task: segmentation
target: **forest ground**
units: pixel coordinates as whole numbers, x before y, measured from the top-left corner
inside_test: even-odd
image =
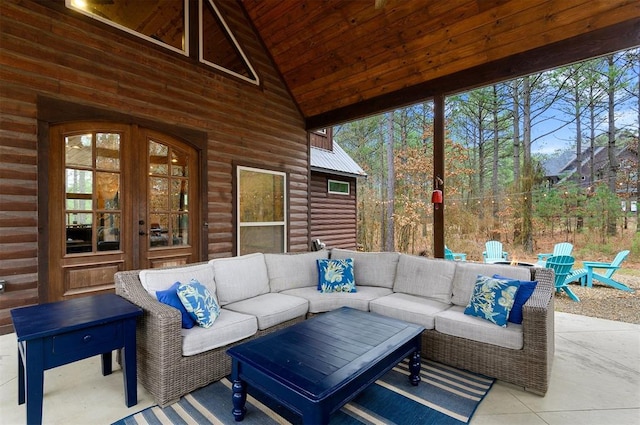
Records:
[[[520,247],[507,241],[503,242],[504,250],[508,252],[510,261],[514,259],[535,263],[537,259],[537,253],[550,253],[557,242],[571,242],[574,246],[572,255],[577,259],[573,269],[582,268],[582,261],[596,261],[611,262],[619,251],[629,249],[630,253],[613,276],[615,280],[628,286],[633,292],[622,291],[599,283],[595,280],[592,288],[581,287],[579,283],[573,283],[569,286],[579,298],[581,302],[574,302],[564,292],[555,294],[555,311],[571,313],[600,318],[631,323],[640,324],[640,233],[636,233],[636,224],[634,218],[629,221],[626,229],[619,229],[617,235],[603,239],[592,232],[541,234],[535,235],[534,254],[527,253]],[[449,246],[454,252],[466,252],[469,261],[482,261],[482,253],[485,241],[469,240],[456,241],[454,237]],[[595,270],[603,274],[605,270]]]

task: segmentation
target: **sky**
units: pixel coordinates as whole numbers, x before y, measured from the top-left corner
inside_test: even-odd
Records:
[[[549,119],[535,125],[532,129],[532,138],[534,142],[532,146],[532,153],[552,154],[559,150],[575,149],[576,131],[575,123],[570,124],[554,131],[553,130],[561,126],[563,121],[566,121],[565,113],[557,108],[552,108],[547,115]],[[638,113],[630,107],[616,113],[615,124],[617,128],[634,127],[637,134],[638,118]],[[596,136],[608,130],[608,123],[603,123],[596,132]],[[583,127],[582,131],[584,136],[586,131],[590,131]],[[541,135],[551,132],[553,132],[540,138]],[[583,138],[583,140],[588,142],[588,139]]]

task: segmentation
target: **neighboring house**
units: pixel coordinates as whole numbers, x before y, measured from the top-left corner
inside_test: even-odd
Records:
[[[310,235],[312,240],[319,239],[329,248],[338,248],[353,249],[357,248],[357,178],[367,176],[363,169],[332,139],[332,129],[327,129],[322,131],[310,133],[310,169],[311,173],[310,196]]]
[[[581,187],[587,188],[592,186],[593,184],[607,179],[608,167],[609,162],[607,148],[605,147],[596,147],[593,152],[593,167],[591,157],[591,148],[587,148],[582,155],[582,160],[579,166],[575,153],[568,151],[563,152],[558,156],[547,161],[543,165],[545,172],[545,177],[551,187],[559,183],[573,179],[577,172],[579,173]],[[627,180],[634,177],[633,169],[637,169],[638,153],[626,146],[616,148],[616,156],[620,167],[630,167],[629,174]],[[631,197],[635,197],[635,192],[637,187],[635,180],[627,186],[618,189],[618,193],[628,191]],[[591,179],[592,171],[593,168],[593,180]]]

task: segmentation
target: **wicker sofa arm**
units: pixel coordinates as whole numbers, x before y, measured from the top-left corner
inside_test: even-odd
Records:
[[[531,269],[532,279],[538,281],[538,283],[532,295],[523,307],[523,321],[525,316],[528,315],[530,319],[536,316],[542,315],[546,316],[549,311],[553,312],[554,273],[552,269],[534,267]]]
[[[139,271],[125,271],[116,273],[114,277],[116,293],[143,309],[143,314],[137,325],[137,342],[139,354],[144,355],[147,363],[159,368],[170,368],[171,363],[182,356],[181,314],[177,309],[161,303],[148,293],[139,280]]]
[[[534,393],[545,394],[550,378],[555,349],[554,309],[554,273],[552,269],[534,267],[531,272],[533,277],[538,283],[532,295],[523,307],[523,329],[524,349],[528,353],[527,373],[536,377],[531,380],[540,384],[541,388],[530,388]]]

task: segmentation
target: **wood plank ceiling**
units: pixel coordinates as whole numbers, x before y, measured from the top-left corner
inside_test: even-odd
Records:
[[[640,45],[640,2],[636,0],[318,0],[241,0],[242,4],[278,68],[310,129],[322,127],[426,99],[436,94],[450,93],[546,69],[586,58]]]

